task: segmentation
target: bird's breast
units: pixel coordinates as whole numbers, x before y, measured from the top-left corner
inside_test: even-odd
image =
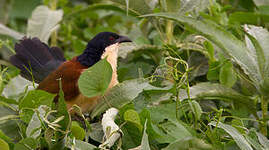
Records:
[[[107,60],[110,64],[112,68],[113,72],[112,73],[112,78],[108,88],[108,90],[113,87],[119,83],[117,77],[117,64],[118,52],[119,44],[117,43],[106,48],[104,54],[102,55],[102,59],[107,58]],[[71,100],[69,101],[67,101],[67,107],[69,111],[73,105],[77,105],[81,108],[82,112],[88,112],[92,111],[95,106],[97,105],[100,100],[100,96],[91,97],[87,97],[83,95],[80,92],[80,94]],[[99,73],[102,74],[102,72]]]

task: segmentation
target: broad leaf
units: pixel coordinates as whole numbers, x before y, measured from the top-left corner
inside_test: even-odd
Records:
[[[9,150],[9,146],[8,143],[7,143],[2,139],[0,137],[0,149],[3,150]]]
[[[200,120],[201,116],[203,112],[201,107],[197,101],[194,100],[190,102],[191,108],[193,112],[194,113],[196,118],[198,119],[196,120]]]
[[[27,138],[23,139],[18,143],[15,144],[14,150],[26,150],[33,149],[37,149],[38,145],[38,143],[37,139],[31,138]]]
[[[57,112],[56,117],[59,118],[63,116],[65,118],[59,122],[60,127],[61,125],[61,130],[64,131],[68,131],[70,127],[71,123],[71,117],[67,109],[66,103],[64,97],[64,93],[62,89],[62,85],[60,80],[60,88],[58,102],[56,105],[57,109]],[[63,140],[62,138],[61,140]]]
[[[156,132],[162,136],[161,138],[157,138],[155,139],[161,143],[169,143],[177,140],[186,138],[187,137],[192,137],[192,135],[183,124],[184,123],[181,123],[176,120],[172,120],[168,119],[169,120],[164,120],[158,124],[158,126],[163,132]]]
[[[32,14],[31,18],[28,21],[27,32],[27,36],[34,37],[38,37],[42,42],[47,43],[51,33],[56,30],[59,26],[58,24],[62,19],[63,15],[63,11],[62,10],[58,10],[54,11],[55,10],[50,10],[47,6],[41,5],[42,6],[38,6],[32,13]]]
[[[254,26],[248,25],[250,26],[245,25],[244,28],[252,37],[250,37],[246,36],[246,44],[249,50],[251,55],[255,60],[258,64],[260,71],[261,74],[263,78],[269,76],[269,31],[261,27]],[[253,39],[254,38],[256,39]]]
[[[147,127],[147,121],[146,119],[144,126],[144,130],[141,143],[141,149],[139,150],[150,150],[150,148],[148,138],[147,131],[146,133]]]
[[[16,95],[23,93],[27,87],[28,90],[34,89],[33,84],[33,83],[25,79],[19,75],[20,76],[17,76],[11,79],[11,81],[9,81],[8,85],[6,85],[3,91],[2,95],[8,98],[14,96],[18,96]]]
[[[97,148],[96,146],[95,148],[95,146],[83,141],[79,140],[74,140],[74,141],[72,140],[73,143],[71,143],[71,139],[70,138],[69,143],[67,141],[66,145],[68,148],[78,150],[93,150]]]
[[[212,149],[211,145],[207,144],[202,140],[194,137],[186,137],[188,138],[181,139],[169,144],[166,148],[162,149],[165,150],[188,150],[192,149],[197,150],[212,150]]]
[[[208,125],[212,125],[216,127],[224,129],[235,141],[240,148],[242,150],[253,150],[251,146],[240,132],[237,131],[233,126],[229,125],[219,122],[218,125],[216,122],[212,122]]]
[[[41,90],[32,90],[34,91],[29,91],[26,96],[22,99],[20,100],[19,105],[19,109],[21,110],[25,108],[37,108],[41,105],[48,105],[46,106],[51,107],[53,99],[54,99],[55,95],[53,94],[51,94]]]
[[[120,57],[125,59],[129,53],[136,51],[161,51],[161,47],[160,46],[152,45],[137,45],[133,43],[122,43],[119,48],[119,53],[118,51],[119,57]]]
[[[83,14],[97,10],[110,10],[114,11],[125,12],[126,10],[126,9],[125,5],[119,5],[116,3],[107,4],[105,3],[95,3],[97,4],[93,4],[89,5],[86,7],[73,12],[74,13],[66,14],[63,19],[66,20],[70,19],[71,17],[75,17],[80,15]],[[129,10],[128,14],[136,16],[141,15],[138,12],[134,11],[129,9]]]
[[[83,140],[84,139],[86,134],[84,129],[81,127],[80,126],[78,122],[74,121],[72,121],[71,128],[71,132],[74,137],[79,140]]]
[[[265,5],[269,5],[269,1],[267,0],[253,0],[257,7],[258,6]]]
[[[265,136],[258,132],[256,132],[256,134],[258,137],[258,139],[261,145],[265,148],[269,148],[269,141]]]
[[[80,77],[78,81],[79,88],[82,94],[88,97],[92,97],[104,94],[110,83],[112,76],[112,68],[110,64],[106,59],[103,59],[101,60],[91,67],[83,72]]]
[[[131,10],[137,13],[138,14],[142,15],[143,14],[151,13],[152,11],[150,7],[146,2],[145,0],[126,0],[128,1],[124,0],[110,0],[118,4],[126,7],[127,8],[129,9],[127,10]]]
[[[143,128],[143,126],[141,124],[140,120],[139,115],[135,110],[131,109],[127,110],[124,114],[124,120],[128,122],[132,123],[139,129],[140,129],[141,132]]]
[[[187,137],[191,137],[192,136],[191,132],[191,128],[187,129],[187,125],[186,127],[183,122],[179,122],[177,118],[181,118],[183,114],[182,113],[190,110],[191,109],[181,107],[179,112],[176,109],[176,104],[174,101],[173,103],[169,103],[150,106],[148,108],[144,108],[147,109],[150,113],[150,118],[147,118],[151,120],[152,127],[148,126],[148,129],[152,129],[151,133],[155,132],[154,133],[155,137],[154,137],[158,142],[163,143],[170,143],[180,139],[183,139]],[[152,133],[148,135],[152,136]]]
[[[13,99],[9,99],[2,96],[0,96],[0,101],[8,104],[16,104],[17,106],[18,102],[17,101]]]
[[[227,101],[233,101],[241,103],[246,105],[252,113],[256,113],[256,108],[254,102],[254,100],[247,96],[241,94],[232,89],[216,83],[215,84],[204,82],[206,83],[202,83],[192,86],[190,89],[190,98],[193,99],[217,99]],[[186,90],[180,90],[179,97],[181,100],[188,99],[188,96]]]
[[[181,14],[183,14],[189,12],[193,12],[197,13],[203,10],[205,10],[208,6],[209,8],[210,1],[208,0],[181,0],[181,4],[180,2],[181,5],[179,10],[177,11]]]
[[[247,51],[247,47],[246,46],[242,41],[238,39],[232,34],[228,32],[220,26],[208,20],[197,20],[193,18],[184,16],[178,14],[172,13],[157,13],[155,14],[144,15],[144,17],[161,17],[177,21],[186,25],[193,29],[210,40],[223,50],[226,53],[237,63],[238,63],[245,72],[251,78],[254,83],[260,83],[258,82],[262,80],[262,77],[258,69],[259,68],[256,63],[251,54]],[[256,88],[260,89],[259,88],[259,85],[256,84]]]
[[[26,133],[27,137],[31,137],[36,138],[40,135],[41,131],[41,120],[38,119],[40,118],[44,118],[45,116],[45,110],[44,110],[46,106],[42,105],[41,105],[33,115],[31,120],[28,125],[26,129]]]
[[[165,10],[167,12],[178,12],[180,7],[180,2],[182,1],[178,0],[162,0],[160,1],[162,6]]]
[[[245,136],[246,139],[249,144],[256,150],[264,150],[264,149],[261,145],[260,143],[259,145],[259,142],[249,136]]]
[[[55,96],[54,94],[51,94],[41,90],[31,90],[33,91],[29,91],[26,96],[23,97],[23,99],[21,99],[19,103],[19,107],[21,118],[24,121],[28,123],[32,118],[32,116],[34,113],[33,109],[37,108],[41,105],[45,105],[49,107],[51,107],[53,100]]]
[[[263,23],[265,23],[269,22],[269,15],[267,14],[258,13],[254,12],[239,12],[237,11],[235,12],[230,15],[229,16],[229,23],[232,24],[238,23],[243,24],[248,24],[257,25],[261,24],[261,20],[263,20]]]
[[[222,67],[221,66],[219,77],[220,83],[228,87],[232,87],[235,83],[237,81],[237,77],[236,73],[233,68],[233,64],[230,62],[225,63]]]
[[[130,102],[136,97],[137,97],[139,93],[140,93],[144,90],[168,90],[170,87],[163,88],[155,87],[151,85],[150,85],[148,80],[140,79],[134,79],[132,80],[128,80],[121,83],[112,88],[101,100],[97,105],[93,111],[92,110],[91,116],[92,118],[100,114],[112,106],[116,108],[119,108],[126,104]]]
[[[0,23],[0,34],[5,35],[7,35],[17,40],[21,39],[24,35],[23,34],[16,31],[7,27],[4,25]]]
[[[209,66],[207,74],[207,79],[210,81],[218,80],[219,79],[220,67],[220,62],[218,61],[212,61],[214,62],[209,62]]]
[[[13,0],[12,3],[12,9],[9,9],[11,10],[5,13],[8,13],[10,18],[19,19],[23,20],[29,18],[32,12],[42,1],[43,0],[28,0],[24,1],[18,0]],[[5,8],[4,10],[6,10]]]

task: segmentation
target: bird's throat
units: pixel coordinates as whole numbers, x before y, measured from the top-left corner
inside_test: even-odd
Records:
[[[112,78],[108,88],[109,89],[118,84],[117,73],[117,61],[119,44],[113,44],[105,49],[105,51],[102,56],[101,59],[107,58],[107,60],[110,64],[112,68],[113,72],[112,73]],[[67,108],[69,109],[74,105],[76,104],[77,105],[81,108],[82,112],[88,112],[92,110],[98,103],[100,99],[100,97],[99,96],[93,97],[87,97],[81,94],[80,93],[77,97],[67,103]],[[69,111],[72,113],[72,110]]]
[[[117,62],[118,54],[119,44],[117,43],[112,45],[111,45],[105,49],[105,51],[102,56],[101,58],[103,59],[107,57],[107,61],[109,62],[111,66],[113,71],[112,73],[112,77],[109,87],[110,88],[114,86],[119,83],[117,77]]]

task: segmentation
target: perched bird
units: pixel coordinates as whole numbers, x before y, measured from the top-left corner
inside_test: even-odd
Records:
[[[82,95],[79,90],[78,85],[78,80],[82,72],[86,69],[92,66],[100,60],[107,57],[107,61],[111,64],[113,70],[112,77],[109,87],[110,88],[118,83],[117,76],[117,60],[119,43],[126,42],[132,42],[128,37],[119,35],[115,33],[109,32],[101,32],[88,42],[87,47],[81,55],[75,57],[68,61],[64,57],[63,52],[57,47],[50,47],[44,43],[43,43],[37,38],[23,38],[20,42],[15,44],[15,48],[16,54],[10,57],[10,62],[14,65],[21,70],[21,76],[31,81],[34,81],[39,84],[38,89],[46,91],[50,93],[57,94],[59,93],[59,79],[61,79],[64,96],[68,110],[75,104],[81,107],[83,112],[91,111],[98,102],[98,96],[94,97],[87,97]],[[58,97],[57,95],[54,100],[57,101]]]

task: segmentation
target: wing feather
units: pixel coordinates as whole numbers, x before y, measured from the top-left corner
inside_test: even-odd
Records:
[[[59,92],[59,82],[61,79],[64,94],[65,98],[66,101],[71,100],[77,96],[78,96],[80,92],[79,91],[78,84],[78,80],[81,74],[87,67],[86,67],[82,65],[78,62],[77,63],[76,58],[73,59],[65,62],[56,70],[50,74],[39,84],[38,89],[44,90],[50,93],[53,93],[58,94]]]

